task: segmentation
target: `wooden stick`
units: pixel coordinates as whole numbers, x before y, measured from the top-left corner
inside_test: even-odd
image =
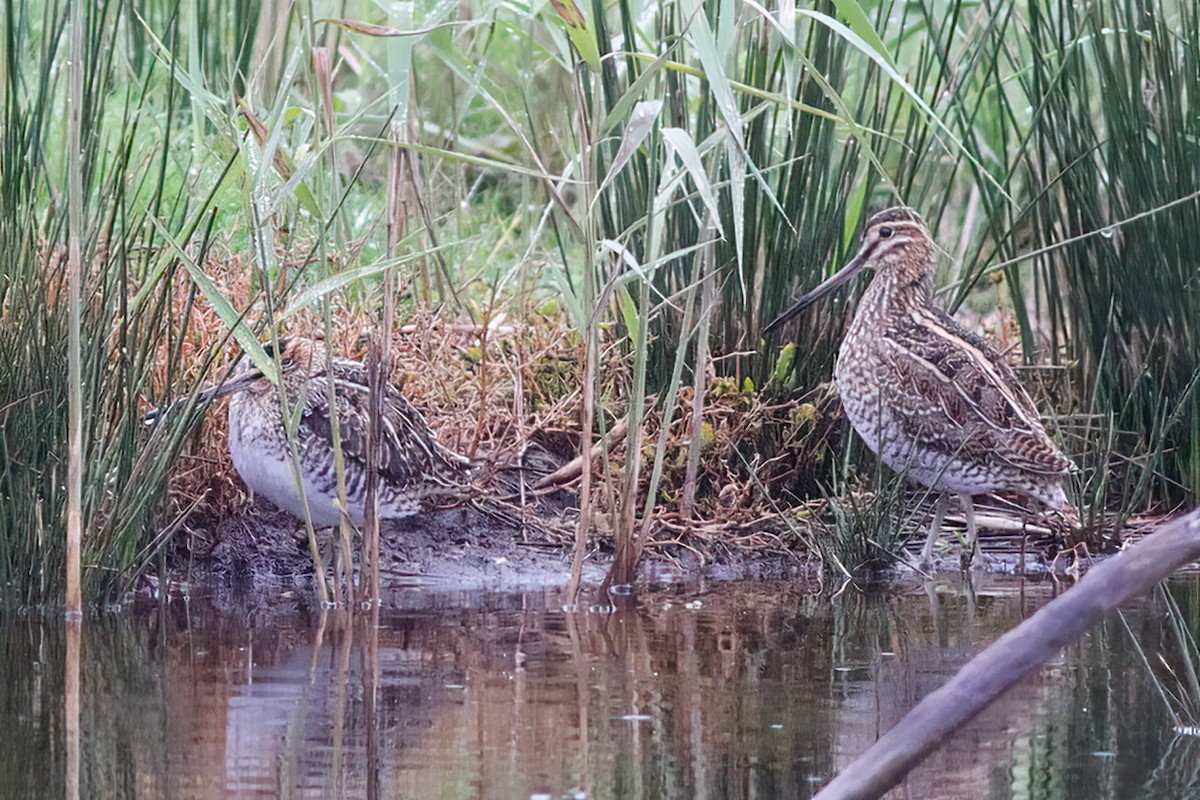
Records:
[[[582,456],[578,456],[565,464],[554,472],[542,478],[533,485],[534,490],[564,485],[580,477],[583,471],[584,460]],[[603,451],[605,446],[610,446],[617,439],[624,435],[628,425],[628,416],[619,420],[608,432],[602,441],[592,446],[590,450],[590,459],[595,460]]]
[[[1200,558],[1200,509],[1162,526],[1158,531],[1095,567],[1073,588],[1052,601],[967,663],[949,682],[928,696],[819,792],[815,800],[844,800],[880,797],[957,730],[1034,669],[1092,628],[1105,614],[1130,599],[1145,592],[1183,566]]]

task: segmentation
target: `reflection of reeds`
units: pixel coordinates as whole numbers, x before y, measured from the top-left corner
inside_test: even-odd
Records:
[[[1120,605],[1151,590],[1177,570],[1200,557],[1200,510],[1162,525],[1155,535],[1136,543],[1089,571],[1071,591],[1054,599],[974,657],[945,684],[924,698],[821,791],[822,797],[879,796],[900,782],[913,768],[1010,689],[1056,655],[1065,643],[1074,642]]]
[[[1141,796],[1146,797],[1165,798],[1169,797],[1180,798],[1196,797],[1200,792],[1200,739],[1193,734],[1174,736],[1162,754],[1155,769],[1146,779],[1140,788]]]
[[[64,742],[64,755],[66,763],[65,786],[64,797],[68,800],[78,800],[82,795],[80,789],[81,739],[81,686],[80,682],[81,668],[81,636],[82,622],[78,620],[67,620],[65,627],[65,657],[64,661],[65,689],[63,696]]]
[[[1153,638],[1143,643],[1142,638],[1126,623],[1125,628],[1138,655],[1141,665],[1172,718],[1176,733],[1200,730],[1200,652],[1194,631],[1200,623],[1196,617],[1200,596],[1194,581],[1157,586],[1154,597],[1163,605],[1160,612],[1165,622],[1164,626],[1152,630]]]
[[[180,17],[175,4],[151,0],[138,8],[103,0],[68,27],[75,5],[29,6],[5,17],[4,159],[0,159],[0,422],[0,579],[30,604],[63,594],[67,523],[81,529],[86,594],[118,593],[202,501],[217,515],[238,506],[240,489],[220,468],[220,424],[197,427],[195,387],[227,365],[229,327],[247,341],[268,330],[324,331],[336,353],[359,355],[365,329],[375,357],[439,354],[412,366],[433,404],[461,412],[453,434],[467,450],[549,425],[585,451],[622,417],[632,424],[584,478],[576,557],[610,533],[619,540],[616,581],[626,581],[662,523],[713,530],[731,514],[751,523],[768,508],[799,509],[868,472],[835,409],[820,400],[849,304],[826,307],[786,332],[795,345],[759,341],[760,323],[844,256],[865,211],[900,199],[922,209],[948,253],[941,297],[1031,363],[1059,364],[1027,374],[1084,471],[1080,486],[1090,518],[1192,502],[1200,484],[1200,400],[1193,259],[1197,218],[1196,11],[1189,6],[1130,10],[1116,2],[989,6],[959,2],[857,7],[851,33],[824,9],[772,10],[746,3],[717,16],[694,0],[648,13],[579,3],[568,32],[544,7],[401,3],[386,20],[314,20],[271,1],[254,14],[224,0],[202,0]],[[180,398],[180,411],[147,430],[140,412]],[[350,532],[342,531],[339,584],[350,597]],[[76,87],[84,129],[55,114]],[[728,529],[752,550],[779,533]],[[683,546],[719,553],[719,535],[704,535]],[[490,329],[501,313],[519,321],[511,338]],[[78,27],[87,27],[79,59],[63,44]],[[791,403],[787,422],[761,412]]]
[[[563,795],[579,787],[592,796],[808,796],[916,701],[940,685],[979,647],[1013,626],[1052,594],[1053,585],[999,580],[977,584],[973,601],[958,585],[940,584],[930,600],[915,583],[875,594],[849,589],[834,597],[798,582],[717,583],[701,590],[659,585],[613,613],[563,612],[560,597],[413,593],[372,615],[296,611],[286,600],[274,608],[172,604],[152,613],[102,618],[89,627],[81,656],[81,796],[206,796],[235,793],[326,794],[355,797],[471,795],[485,785],[497,796]],[[1115,620],[1103,624],[945,745],[908,779],[911,796],[1008,797],[1025,786],[1035,798],[1127,796],[1145,781],[1166,796],[1189,779],[1190,762],[1159,762],[1171,753],[1191,759],[1186,744],[1170,749],[1170,720]],[[67,772],[64,749],[47,744],[61,736],[67,642],[60,624],[0,625],[0,707],[19,712],[0,732],[11,792],[61,794]],[[1130,625],[1147,638],[1161,627],[1161,605],[1145,604],[1128,610]]]

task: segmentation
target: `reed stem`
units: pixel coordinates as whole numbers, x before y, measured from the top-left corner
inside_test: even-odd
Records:
[[[81,333],[82,306],[81,287],[84,272],[82,260],[84,209],[82,134],[84,34],[84,12],[82,0],[74,0],[71,4],[70,23],[70,53],[67,139],[68,195],[68,297],[69,312],[68,347],[68,384],[69,406],[68,416],[69,448],[67,523],[66,540],[66,591],[65,606],[68,619],[80,619],[82,614],[82,590],[81,555],[83,528],[82,489],[84,476],[82,401],[83,391]]]

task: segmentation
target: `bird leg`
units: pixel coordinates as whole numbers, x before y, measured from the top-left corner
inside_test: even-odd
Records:
[[[948,500],[948,495],[940,492],[934,508],[930,530],[923,548],[920,563],[921,569],[928,569],[932,562],[933,551],[939,537]]]
[[[967,532],[967,550],[963,557],[967,567],[980,556],[978,541],[978,533],[975,515],[975,511],[972,494],[962,493],[960,497],[963,508]],[[985,559],[979,558],[980,562]]]

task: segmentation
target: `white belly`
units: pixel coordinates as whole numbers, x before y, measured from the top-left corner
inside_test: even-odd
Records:
[[[301,479],[302,495],[289,459],[283,458],[265,457],[258,451],[239,446],[231,438],[230,451],[234,465],[244,482],[256,493],[265,497],[278,507],[301,519],[310,516],[315,527],[330,527],[340,523],[340,514],[334,506],[332,500],[315,490],[308,482]],[[305,507],[307,500],[307,515]]]
[[[341,515],[336,499],[336,484],[333,478],[333,455],[330,449],[322,448],[310,453],[305,451],[303,443],[297,442],[298,470],[293,464],[288,445],[282,434],[272,435],[273,427],[249,424],[260,410],[254,407],[254,400],[244,395],[234,395],[229,405],[229,448],[232,461],[241,478],[252,491],[265,497],[273,504],[302,520],[310,517],[315,527],[331,527],[341,524]],[[384,519],[396,519],[420,513],[420,503],[412,493],[381,484],[380,489],[379,515]],[[347,473],[348,492],[347,511],[354,525],[362,525],[364,520],[363,480],[355,480]],[[346,468],[348,473],[361,465],[347,463]]]
[[[265,497],[273,504],[302,520],[310,517],[315,527],[330,527],[340,524],[341,515],[334,503],[334,498],[317,487],[301,473],[299,484],[285,441],[272,436],[261,428],[247,423],[255,414],[254,401],[246,395],[235,395],[229,402],[229,449],[232,461],[241,478],[252,491]],[[352,520],[361,525],[363,515],[362,508],[351,503],[349,509]]]

